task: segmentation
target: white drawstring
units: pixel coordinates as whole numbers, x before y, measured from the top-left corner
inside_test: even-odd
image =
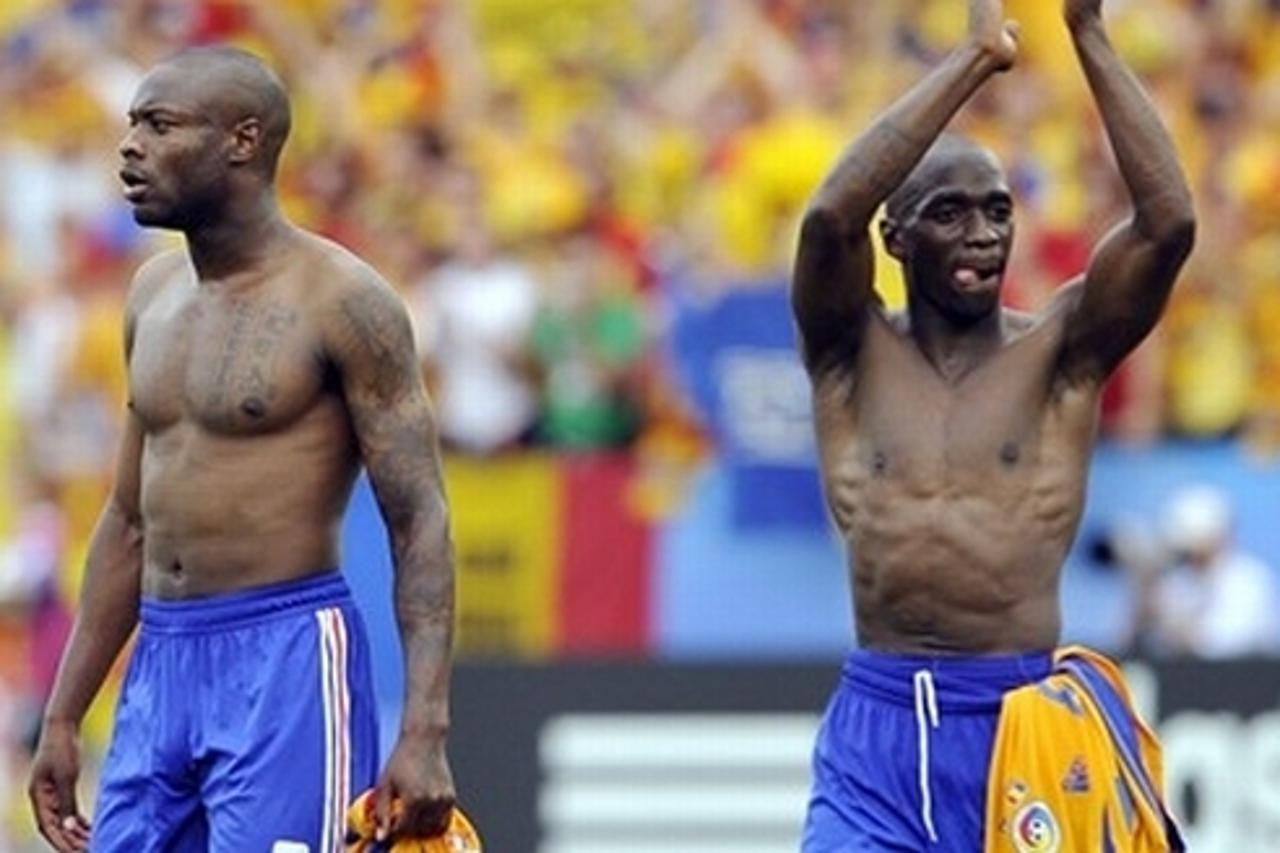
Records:
[[[931,672],[925,668],[914,672],[914,695],[919,743],[919,780],[922,799],[921,813],[924,824],[931,842],[937,843],[938,839],[933,822],[929,778],[929,729],[939,727],[939,716],[935,688]]]

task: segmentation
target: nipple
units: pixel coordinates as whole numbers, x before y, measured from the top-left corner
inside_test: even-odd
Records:
[[[264,416],[266,411],[265,404],[258,397],[249,397],[242,402],[241,409],[244,413],[251,417],[256,419]]]

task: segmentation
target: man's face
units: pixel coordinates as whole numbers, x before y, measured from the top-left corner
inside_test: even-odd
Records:
[[[181,229],[197,226],[225,201],[228,170],[224,149],[229,135],[218,125],[199,93],[200,82],[189,70],[173,64],[160,65],[144,78],[127,113],[131,128],[119,147],[123,162],[120,173],[126,199],[133,206],[135,220],[142,225]]]
[[[979,150],[939,156],[926,165],[918,177],[925,188],[919,200],[902,213],[890,240],[890,252],[902,262],[913,296],[931,303],[942,315],[961,322],[978,318],[998,309],[1000,291],[1013,240],[1013,202],[1003,172],[993,157]]]

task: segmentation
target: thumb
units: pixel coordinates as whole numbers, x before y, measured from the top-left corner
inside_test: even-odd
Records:
[[[76,799],[76,778],[72,776],[59,776],[54,782],[57,801],[57,815],[59,827],[78,849],[83,849],[88,840],[89,826],[79,811]]]
[[[1015,20],[1009,20],[1004,23],[1004,30],[1015,42],[1019,42],[1021,31],[1021,25]]]
[[[394,794],[390,783],[385,782],[375,787],[374,802],[375,838],[379,842],[386,840],[390,833],[391,829],[392,805]]]

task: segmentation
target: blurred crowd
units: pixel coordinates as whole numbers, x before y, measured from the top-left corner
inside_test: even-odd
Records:
[[[1239,543],[1235,526],[1236,511],[1231,496],[1213,485],[1192,483],[1171,494],[1154,525],[1130,519],[1117,527],[1111,538],[1112,559],[1124,570],[1135,586],[1134,611],[1127,640],[1129,653],[1151,658],[1187,656],[1216,660],[1249,655],[1273,655],[1280,651],[1280,599],[1275,568]]]
[[[964,35],[963,0],[122,0],[8,0],[0,6],[0,467],[0,610],[21,607],[22,619],[0,618],[0,630],[61,636],[82,550],[105,489],[124,395],[119,319],[123,293],[140,260],[175,237],[137,229],[118,192],[116,146],[134,87],[150,64],[189,43],[230,42],[259,53],[278,69],[293,94],[296,121],[279,176],[282,201],[294,221],[352,247],[400,287],[412,309],[444,441],[454,453],[492,454],[532,445],[564,452],[624,447],[660,466],[679,468],[708,450],[663,351],[673,288],[708,300],[737,288],[776,286],[786,278],[799,214],[812,189],[853,134]],[[1124,367],[1106,396],[1103,429],[1122,441],[1238,438],[1264,454],[1280,447],[1280,3],[1275,0],[1106,0],[1113,38],[1158,100],[1193,180],[1201,224],[1197,250],[1158,333]],[[1010,303],[1032,309],[1085,265],[1092,243],[1124,213],[1125,198],[1053,1],[1006,0],[1024,30],[1019,68],[989,86],[960,119],[961,129],[999,152],[1017,189],[1019,237],[1008,285]],[[33,642],[23,668],[37,698],[50,677],[49,642]],[[881,256],[882,287],[891,304],[903,299],[897,268]],[[0,729],[31,718],[0,689]]]

